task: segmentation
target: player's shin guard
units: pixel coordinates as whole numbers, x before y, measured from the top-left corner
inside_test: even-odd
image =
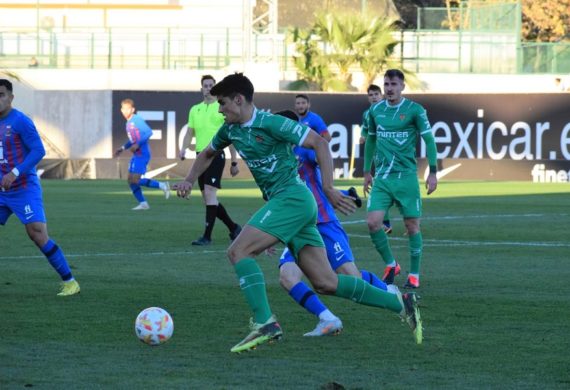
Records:
[[[244,258],[237,262],[234,266],[239,281],[240,287],[244,294],[247,302],[254,314],[254,321],[259,324],[264,324],[270,317],[272,313],[268,302],[265,283],[263,274],[261,270],[254,259],[250,258]]]
[[[327,309],[325,305],[321,301],[317,295],[303,282],[299,282],[289,291],[289,295],[300,305],[308,311],[318,317],[321,313]]]
[[[160,182],[159,182],[155,180],[144,178],[143,178],[139,180],[139,185],[151,188],[160,188]]]
[[[145,202],[145,198],[142,192],[140,185],[136,184],[131,184],[129,185],[134,196],[137,200],[140,203]]]
[[[421,232],[416,233],[416,234],[409,236],[410,261],[410,274],[414,274],[419,275],[422,256],[422,251],[423,243],[422,236]]]
[[[362,279],[364,280],[375,287],[385,291],[387,290],[387,285],[374,274],[366,270],[361,270]]]
[[[49,239],[47,243],[40,249],[42,253],[46,256],[50,264],[56,271],[60,276],[63,281],[67,281],[72,279],[72,274],[64,254],[63,252],[53,240]]]
[[[370,306],[386,308],[397,313],[401,313],[402,306],[398,298],[397,294],[392,294],[377,288],[373,286],[361,279],[354,276],[338,274],[338,286],[335,294],[336,296],[352,300],[358,303]]]
[[[395,261],[394,257],[388,242],[388,238],[386,234],[383,229],[378,230],[380,231],[374,232],[370,232],[370,236],[375,247],[378,252],[381,256],[385,263],[385,264],[389,264]]]

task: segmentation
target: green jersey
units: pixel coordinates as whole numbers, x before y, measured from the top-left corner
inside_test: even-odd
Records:
[[[216,101],[207,105],[204,101],[195,105],[190,109],[188,117],[188,127],[194,129],[196,140],[196,151],[199,152],[206,148],[217,131],[224,122],[224,117],[219,111],[219,103]]]
[[[376,138],[374,160],[376,171],[376,177],[386,177],[390,174],[397,174],[401,175],[416,174],[417,167],[416,154],[416,146],[419,136],[426,138],[433,138],[425,109],[421,105],[403,97],[401,102],[395,106],[390,106],[386,100],[377,103],[369,109],[369,131],[368,135]]]
[[[364,111],[362,116],[361,133],[361,137],[362,137],[366,138],[368,134],[368,127],[369,129],[368,119],[370,108],[370,107]]]
[[[310,128],[302,124],[279,115],[275,115],[255,109],[252,119],[244,124],[224,124],[218,131],[212,141],[212,149],[221,150],[232,144],[248,166],[258,186],[268,199],[282,191],[294,185],[305,185],[298,175],[297,160],[293,151],[293,144],[301,145],[309,133]]]

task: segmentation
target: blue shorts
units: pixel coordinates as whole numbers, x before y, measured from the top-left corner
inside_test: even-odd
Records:
[[[150,160],[150,156],[133,156],[131,159],[129,167],[129,173],[139,174],[143,175],[142,174],[146,173],[147,167],[148,164]]]
[[[321,235],[324,242],[328,260],[331,266],[334,271],[343,264],[349,262],[355,261],[349,243],[348,236],[340,224],[339,220],[317,224],[318,231]],[[279,267],[288,262],[295,262],[295,259],[287,247],[281,257],[279,263]]]
[[[12,213],[15,214],[24,225],[34,222],[39,222],[46,223],[46,219],[43,206],[42,193],[41,187],[38,183],[29,182],[26,188],[22,188],[15,191],[0,192],[0,225],[4,225]]]

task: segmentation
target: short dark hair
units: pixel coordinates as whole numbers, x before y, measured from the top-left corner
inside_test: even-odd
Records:
[[[381,93],[382,93],[381,87],[375,84],[370,84],[368,87],[367,91],[368,93],[372,91],[377,91]]]
[[[291,110],[283,110],[275,113],[275,115],[279,115],[295,121],[299,121],[297,120],[299,119],[296,113]]]
[[[126,104],[127,104],[134,108],[135,106],[135,104],[133,100],[129,98],[128,98],[121,100],[121,105]]]
[[[295,97],[295,99],[299,98],[303,98],[304,99],[308,102],[310,102],[310,99],[308,95],[306,94],[297,94]]]
[[[396,77],[403,81],[405,81],[405,77],[403,73],[403,72],[398,69],[390,69],[385,72],[384,77],[392,78]]]
[[[206,74],[201,77],[201,86],[205,80],[213,80],[214,84],[216,82],[215,78],[211,75],[210,74]]]
[[[11,82],[9,80],[5,79],[0,79],[0,86],[5,86],[8,91],[13,92],[13,86]]]
[[[236,73],[226,76],[223,80],[216,84],[214,86],[210,91],[211,95],[216,96],[228,97],[233,98],[235,95],[240,94],[244,96],[247,102],[251,103],[253,101],[254,87],[249,79],[241,73]]]

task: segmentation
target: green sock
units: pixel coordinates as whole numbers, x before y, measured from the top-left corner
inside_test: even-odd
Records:
[[[416,233],[416,234],[409,236],[410,261],[410,273],[419,275],[420,267],[422,256],[422,249],[423,245],[422,236],[421,232]]]
[[[261,324],[266,322],[272,314],[267,297],[264,275],[254,259],[250,258],[244,258],[237,262],[234,266],[240,285],[240,287],[244,294],[247,302],[254,314],[254,318],[255,322]]]
[[[386,308],[399,314],[403,308],[396,294],[393,294],[377,288],[361,279],[354,276],[339,274],[338,277],[338,286],[335,292],[335,296],[352,300],[358,303],[370,306]]]
[[[386,264],[389,264],[395,261],[395,260],[388,242],[388,238],[385,232],[381,229],[376,232],[370,232],[370,236],[375,247],[378,252]]]

